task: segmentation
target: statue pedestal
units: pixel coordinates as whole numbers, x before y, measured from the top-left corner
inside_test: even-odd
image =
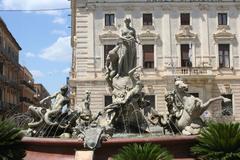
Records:
[[[94,152],[95,151],[76,151],[75,154],[75,160],[93,160]]]

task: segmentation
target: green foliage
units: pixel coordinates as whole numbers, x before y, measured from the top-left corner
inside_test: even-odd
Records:
[[[0,159],[3,160],[22,160],[25,155],[25,151],[23,147],[20,142],[23,136],[23,135],[20,128],[16,128],[15,124],[10,121],[4,120],[5,121],[0,121]]]
[[[123,147],[118,154],[113,157],[113,160],[172,160],[172,155],[164,148],[163,148],[156,144],[146,143],[142,145],[136,144],[131,144]]]
[[[199,137],[198,138],[199,144],[198,144],[191,148],[192,152],[196,155],[198,155],[199,159],[206,160],[239,160],[240,158],[240,124],[238,123],[214,123],[212,122],[208,124],[208,127],[204,128],[201,132]]]

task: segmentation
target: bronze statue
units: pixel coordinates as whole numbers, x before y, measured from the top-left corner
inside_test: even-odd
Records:
[[[69,106],[70,100],[67,94],[68,94],[68,86],[66,85],[60,89],[60,91],[52,95],[47,97],[40,101],[40,105],[41,104],[50,99],[55,99],[54,103],[53,103],[47,111],[44,117],[44,121],[45,120],[47,124],[52,125],[56,125],[59,123],[55,122],[52,122],[51,117],[56,117],[57,114],[61,114],[63,112],[67,112],[62,110],[65,105]]]
[[[136,36],[136,32],[134,28],[129,26],[131,22],[130,18],[126,18],[124,22],[125,22],[125,27],[122,29],[120,38],[122,41],[119,53],[118,70],[116,77],[123,76],[127,76],[129,71],[135,67],[136,67],[136,58],[137,60],[136,53],[136,41],[137,43]]]

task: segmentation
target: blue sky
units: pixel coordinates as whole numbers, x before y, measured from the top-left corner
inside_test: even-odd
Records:
[[[61,11],[35,12],[24,12],[2,11],[0,13],[0,15],[8,26],[8,28],[18,42],[22,48],[22,50],[19,55],[20,59],[20,64],[27,67],[33,75],[36,83],[42,83],[47,89],[51,93],[56,92],[60,87],[66,83],[66,78],[69,74],[70,66],[71,68],[71,57],[70,36],[71,30],[69,27],[71,23],[70,10],[63,10]],[[31,10],[45,9],[68,8],[70,7],[70,2],[67,0],[43,0],[39,1],[35,0],[0,0],[0,10]]]

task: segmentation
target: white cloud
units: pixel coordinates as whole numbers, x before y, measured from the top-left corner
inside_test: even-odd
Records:
[[[22,9],[26,10],[41,9],[48,9],[61,8],[65,8],[69,7],[69,1],[65,0],[20,0],[2,0],[0,3],[2,7],[2,8],[7,9]]]
[[[39,70],[30,70],[30,71],[32,74],[34,78],[39,78],[44,77],[44,74]]]
[[[70,6],[69,1],[67,0],[1,0],[0,3],[1,9],[15,9],[30,10],[47,9],[65,8],[69,8]],[[38,12],[40,13],[52,15],[61,15],[61,12],[59,11],[47,11],[45,12]]]
[[[26,54],[25,52],[25,56],[28,58],[31,58],[36,57],[34,56],[36,55],[31,52],[27,52]]]
[[[62,30],[54,30],[50,32],[52,33],[51,34],[59,35],[62,36],[66,36],[67,35],[66,31]]]
[[[64,18],[60,17],[55,17],[52,22],[56,24],[65,24],[66,22],[66,20]]]
[[[70,67],[66,68],[61,71],[66,74],[68,74],[70,71]]]
[[[70,61],[71,59],[71,51],[70,40],[70,36],[66,36],[68,37],[59,37],[56,42],[55,42],[50,46],[46,48],[41,52],[39,56],[44,59],[52,61]]]

